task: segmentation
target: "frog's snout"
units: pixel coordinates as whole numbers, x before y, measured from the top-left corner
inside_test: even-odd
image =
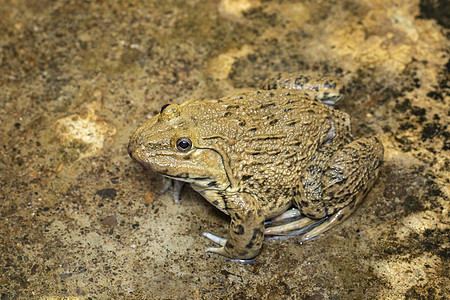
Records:
[[[140,153],[142,153],[138,150],[139,148],[139,144],[133,141],[130,141],[130,142],[127,149],[128,153],[129,156],[135,161],[147,169],[152,169],[150,164],[144,159],[141,157]]]
[[[140,163],[141,165],[141,159],[139,159],[139,149],[140,145],[137,140],[136,135],[137,137],[136,133],[134,133],[129,142],[127,149],[128,155],[134,160]]]
[[[133,155],[134,155],[136,147],[136,144],[132,142],[131,141],[128,145],[127,150],[129,156],[134,159]]]
[[[134,137],[135,137],[134,133],[130,140],[128,145],[127,150],[129,156],[134,159],[133,154],[134,154],[137,147],[136,140]]]

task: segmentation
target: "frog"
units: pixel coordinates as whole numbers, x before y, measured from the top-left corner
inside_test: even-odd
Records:
[[[302,242],[318,237],[348,218],[359,205],[376,180],[383,161],[384,148],[377,136],[354,138],[352,134],[350,115],[334,107],[344,98],[345,90],[344,84],[335,77],[317,77],[296,73],[278,73],[271,76],[254,89],[248,89],[217,99],[190,99],[181,104],[173,103],[163,105],[158,113],[137,129],[130,139],[128,151],[131,158],[147,169],[170,179],[188,184],[209,202],[229,217],[230,221],[227,238],[223,238],[207,232],[202,234],[218,246],[208,247],[205,251],[238,260],[252,260],[261,253],[265,236],[288,236],[300,231]]]

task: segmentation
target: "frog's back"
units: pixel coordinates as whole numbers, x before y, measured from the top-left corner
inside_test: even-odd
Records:
[[[322,103],[321,101],[291,90],[280,89],[269,91],[264,90],[258,91],[250,91],[214,100],[195,100],[186,104],[190,106],[187,110],[193,125],[207,135],[216,133],[231,139],[239,139],[265,135],[271,135],[272,139],[281,134],[285,134],[288,140],[297,137],[300,133],[303,140],[308,139],[307,134],[320,129],[321,125],[328,119],[345,118],[342,113]]]

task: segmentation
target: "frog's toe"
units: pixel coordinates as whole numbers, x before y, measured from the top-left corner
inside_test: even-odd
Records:
[[[219,237],[207,232],[205,232],[204,231],[203,236],[218,244],[223,247],[225,246],[227,240],[224,238]],[[207,247],[206,252],[212,252],[219,253],[211,250],[218,249],[222,249],[220,248],[208,248]]]
[[[226,251],[225,247],[227,240],[224,238],[219,237],[214,235],[210,233],[204,232],[203,235],[204,236],[215,243],[221,246],[222,247],[209,247],[205,249],[205,252],[209,252],[218,254],[224,256],[228,257],[233,260],[231,255]],[[240,259],[235,259],[238,260]]]
[[[231,258],[231,256],[225,249],[225,247],[221,246],[223,247],[209,247],[205,249],[205,253],[209,253],[207,252],[218,254],[226,257]]]
[[[218,254],[224,255],[223,252],[223,247],[209,247],[205,249],[205,252],[217,253]]]
[[[292,208],[284,212],[284,213],[265,222],[265,225],[269,225],[269,224],[285,222],[292,219],[301,217],[302,215],[300,211],[296,208]]]
[[[162,194],[166,192],[173,187],[173,195],[175,204],[179,204],[181,199],[181,195],[183,188],[186,183],[185,183],[181,181],[170,179],[165,178],[164,186],[163,187],[161,191]]]
[[[174,182],[174,200],[175,204],[179,204],[179,203],[181,199],[181,195],[183,188],[184,187],[186,183],[177,180],[175,181]]]
[[[231,259],[227,259],[227,261],[231,261],[242,264],[254,264],[255,262],[255,260],[253,259],[233,259],[229,258]]]
[[[205,252],[215,253],[223,256],[228,257],[227,261],[231,261],[236,262],[242,264],[252,264],[256,261],[253,259],[246,259],[230,258],[230,254],[225,250],[225,247],[210,247],[206,249],[205,248]],[[227,240],[211,235],[215,238],[217,238],[221,240]],[[214,241],[212,238],[208,237],[209,238]]]
[[[307,233],[303,235],[302,235],[298,241],[301,245],[304,241],[305,242],[318,238],[320,234],[312,235],[308,233]]]
[[[280,225],[277,226],[267,227],[264,232],[265,235],[271,235],[282,236],[289,235],[294,232],[296,232],[300,230],[304,230],[307,228],[311,228],[309,227],[318,221],[307,217],[303,218],[290,222]],[[298,233],[296,234],[300,234],[302,233]]]
[[[306,241],[311,240],[317,237],[321,234],[324,233],[335,226],[340,223],[348,217],[355,210],[355,206],[348,205],[330,216],[323,218],[324,222],[314,228],[306,233],[300,238],[299,242],[301,243]]]

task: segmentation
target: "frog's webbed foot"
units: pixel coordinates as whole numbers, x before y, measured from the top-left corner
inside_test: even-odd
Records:
[[[318,237],[320,234],[324,233],[333,227],[345,220],[350,215],[351,215],[355,208],[354,206],[346,206],[330,216],[327,216],[318,220],[307,217],[304,217],[298,220],[281,225],[267,228],[265,231],[265,235],[273,235],[267,240],[277,240],[284,239],[299,235],[302,235],[299,241],[300,243],[311,240]]]
[[[175,204],[179,204],[181,200],[181,195],[183,188],[186,184],[186,183],[181,181],[170,179],[163,177],[164,185],[161,191],[162,194],[167,192],[167,191],[173,187],[173,195]]]
[[[346,206],[338,211],[332,215],[323,219],[325,221],[319,225],[313,228],[307,232],[301,237],[299,241],[301,243],[313,239],[317,237],[321,234],[324,233],[330,229],[343,221],[352,214],[356,207],[352,206]]]
[[[293,208],[286,211],[282,214],[269,220],[265,222],[265,225],[268,225],[276,223],[286,223],[286,221],[294,219],[299,219],[302,215],[300,211],[296,208]]]
[[[265,230],[264,234],[266,235],[273,236],[268,238],[268,240],[276,240],[285,239],[300,235],[309,232],[313,228],[325,221],[328,217],[323,218],[318,220],[309,218],[305,216],[300,215],[293,218],[286,222],[283,218],[283,222],[279,225],[268,227]],[[288,216],[294,213],[293,212],[289,212]],[[278,219],[285,214],[275,218]]]
[[[304,216],[300,219],[296,219],[292,221],[283,223],[283,224],[266,228],[264,234],[271,236],[267,240],[280,240],[290,238],[295,236],[302,235],[299,241],[301,243],[305,241],[311,240],[317,237],[321,234],[324,233],[341,222],[352,213],[355,208],[354,206],[346,206],[331,216],[327,216],[321,219],[314,219]]]

